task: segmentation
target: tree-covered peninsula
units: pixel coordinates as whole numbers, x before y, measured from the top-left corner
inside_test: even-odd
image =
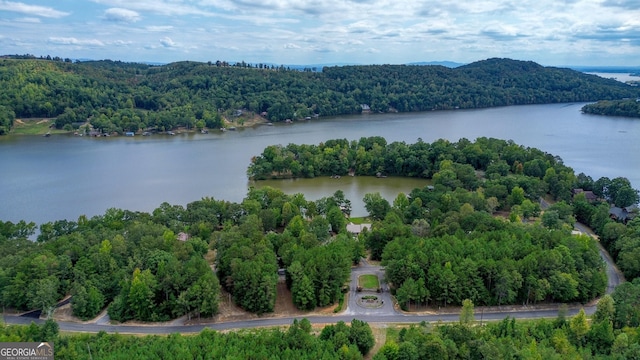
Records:
[[[242,115],[249,114],[273,122],[320,116],[396,111],[400,112],[491,107],[496,106],[584,101],[611,100],[640,96],[640,89],[616,81],[561,68],[544,67],[532,62],[503,59],[489,59],[452,69],[443,66],[385,65],[325,67],[321,72],[292,70],[281,66],[258,64],[215,62],[180,62],[159,66],[111,61],[94,61],[78,62],[6,57],[0,60],[0,134],[9,133],[16,119],[52,118],[57,129],[93,131],[99,133],[150,131],[166,131],[176,128],[218,128],[225,125],[225,119],[241,123],[246,120]]]
[[[601,115],[616,116],[640,118],[640,96],[636,99],[612,100],[604,100],[591,104],[585,105],[582,109],[583,112],[589,114]]]

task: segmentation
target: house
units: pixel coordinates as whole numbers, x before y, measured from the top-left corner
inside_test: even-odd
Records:
[[[623,208],[613,206],[613,207],[610,208],[609,213],[610,218],[614,220],[622,222],[626,222],[628,214],[626,210]]]
[[[572,193],[574,196],[582,193],[584,194],[587,201],[591,203],[592,202],[596,201],[598,198],[592,191],[586,191],[580,188],[576,188],[578,189],[572,189]]]
[[[348,223],[346,227],[347,232],[348,232],[354,235],[358,235],[365,229],[370,230],[371,228],[371,224],[358,224]]]
[[[609,211],[609,215],[611,219],[621,222],[625,223],[633,219],[638,213],[638,206],[635,204],[630,206],[621,208],[621,207],[612,206]]]

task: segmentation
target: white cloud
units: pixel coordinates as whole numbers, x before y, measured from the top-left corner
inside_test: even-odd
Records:
[[[0,0],[0,33],[10,36],[13,42],[3,41],[3,51],[11,53],[53,51],[66,52],[69,57],[98,57],[128,60],[169,61],[184,59],[290,63],[337,62],[360,63],[400,63],[435,60],[470,61],[491,57],[511,57],[532,60],[551,65],[576,63],[570,59],[587,59],[612,64],[627,62],[634,65],[640,49],[640,7],[634,5],[640,0],[487,0],[452,2],[437,0],[103,0],[73,0],[73,7],[68,7],[71,1],[57,3],[52,0]],[[13,19],[7,11],[23,14]],[[52,8],[34,4],[60,4]],[[52,45],[71,45],[56,50]],[[51,20],[65,16],[64,21]]]
[[[110,42],[110,45],[119,46],[124,46],[129,45],[134,43],[132,41],[116,40],[112,42]]]
[[[176,44],[172,39],[168,37],[163,37],[165,38],[160,39],[160,43],[163,47],[167,48],[171,48],[176,46]]]
[[[64,17],[70,14],[66,12],[56,10],[50,7],[41,6],[37,5],[31,5],[20,2],[0,1],[0,11],[8,11],[21,13],[33,16],[37,16],[49,18],[59,18]]]
[[[21,18],[17,18],[13,20],[17,22],[28,23],[41,23],[41,19],[40,18],[30,17],[25,17]]]
[[[163,0],[91,0],[97,3],[117,7],[132,9],[144,12],[148,12],[170,16],[195,15],[212,16],[212,13],[197,6],[188,5],[189,1]]]
[[[105,11],[104,16],[106,20],[110,21],[130,23],[140,20],[140,15],[135,11],[122,8],[110,8]]]
[[[148,26],[145,28],[147,31],[154,32],[165,32],[173,30],[175,28],[172,26]]]
[[[102,41],[95,39],[78,39],[74,37],[49,37],[49,42],[54,44],[63,45],[74,45],[87,46],[85,45],[94,46],[104,46],[104,43]]]

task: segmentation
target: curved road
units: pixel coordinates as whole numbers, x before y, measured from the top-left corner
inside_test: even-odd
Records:
[[[583,224],[578,222],[573,226],[582,233],[594,238],[598,246],[601,258],[602,258],[606,265],[606,271],[608,280],[608,284],[606,292],[607,294],[611,294],[615,289],[619,285],[625,281],[624,275],[620,271],[617,267],[607,251],[605,250],[597,237],[590,228]]]
[[[116,325],[100,323],[92,323],[86,324],[70,322],[58,322],[60,330],[72,332],[91,332],[96,333],[102,331],[110,333],[135,334],[197,333],[205,329],[223,330],[247,328],[289,325],[295,319],[307,318],[311,323],[320,324],[335,323],[339,321],[350,322],[353,318],[372,323],[404,323],[435,322],[439,321],[450,322],[459,320],[459,313],[440,313],[424,315],[407,314],[396,311],[384,280],[384,270],[379,266],[373,266],[364,261],[361,265],[352,269],[349,298],[346,311],[337,315],[309,316],[272,318],[193,325]],[[507,317],[518,318],[552,318],[558,316],[559,306],[541,308],[533,306],[514,306],[498,308],[498,310],[479,307],[475,309],[476,320],[484,321],[501,320]],[[365,308],[357,304],[357,294],[356,290],[358,278],[360,274],[376,274],[384,291],[378,295],[383,301],[383,306],[375,309]],[[624,278],[615,265],[609,255],[598,242],[601,256],[606,264],[608,280],[607,293],[611,293],[617,285],[624,282]],[[4,321],[8,324],[18,324],[27,325],[33,322],[40,323],[44,320],[14,315],[4,315]],[[566,316],[574,316],[582,307],[588,315],[595,311],[595,305],[570,307],[567,311]],[[576,228],[589,236],[595,237],[591,230],[582,224],[576,222]]]

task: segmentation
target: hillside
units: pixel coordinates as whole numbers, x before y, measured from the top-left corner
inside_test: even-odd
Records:
[[[225,62],[178,62],[160,66],[112,61],[69,62],[31,59],[6,59],[0,59],[0,134],[8,132],[15,118],[55,118],[55,127],[72,129],[89,120],[94,128],[107,132],[137,131],[148,128],[168,130],[178,127],[201,127],[216,128],[223,125],[222,117],[232,118],[238,109],[262,115],[273,122],[312,116],[355,114],[362,112],[364,103],[374,112],[397,111],[401,112],[564,102],[610,100],[640,96],[640,90],[615,81],[567,69],[543,67],[535,63],[503,59],[490,59],[454,68],[435,65],[385,65],[325,67],[323,72],[301,71],[264,64],[252,65],[244,63],[231,65]]]

